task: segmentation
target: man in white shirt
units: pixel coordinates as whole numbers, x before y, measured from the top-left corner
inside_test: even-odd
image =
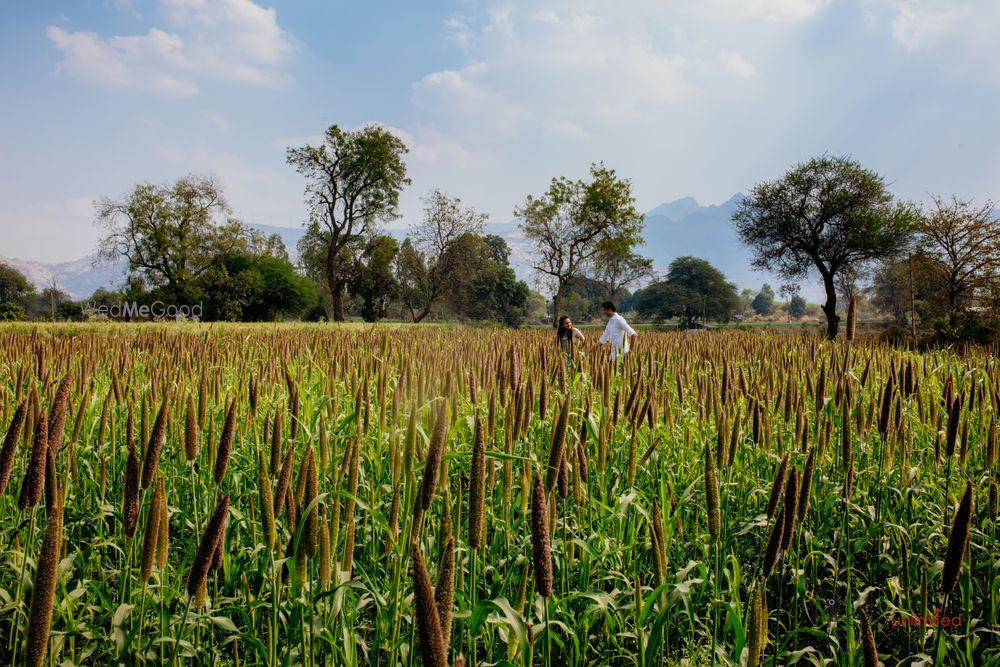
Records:
[[[599,344],[603,345],[607,343],[611,343],[611,360],[620,359],[629,351],[630,343],[634,344],[636,337],[636,333],[622,316],[616,312],[616,305],[610,301],[605,301],[602,305],[604,315],[609,318],[604,331],[599,340]]]

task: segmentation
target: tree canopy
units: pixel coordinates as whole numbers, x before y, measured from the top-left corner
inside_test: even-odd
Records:
[[[727,281],[722,273],[706,260],[685,255],[674,260],[669,267],[664,281],[655,283],[637,293],[635,297],[636,307],[640,315],[653,321],[660,321],[678,317],[685,328],[689,328],[697,321],[707,319],[726,321],[739,309],[740,301],[735,285]]]
[[[643,219],[636,209],[629,180],[619,178],[614,170],[595,163],[590,170],[590,181],[572,180],[562,177],[553,179],[547,192],[536,198],[529,195],[524,205],[514,212],[522,220],[519,226],[526,238],[534,244],[537,256],[533,269],[556,284],[553,302],[554,325],[561,314],[561,300],[566,283],[603,252],[626,253],[641,242]]]
[[[944,315],[953,322],[962,309],[972,306],[978,297],[995,291],[1000,284],[1000,220],[993,212],[994,204],[988,201],[978,207],[971,202],[952,197],[949,201],[934,195],[930,209],[921,214],[917,228],[919,246],[929,261],[927,266],[941,284]]]
[[[822,156],[794,166],[781,179],[756,184],[732,216],[739,238],[753,251],[753,266],[772,271],[787,279],[801,278],[814,269],[823,280],[827,300],[822,307],[827,319],[827,337],[832,339],[837,335],[840,318],[837,313],[836,276],[846,268],[865,264],[898,252],[911,238],[916,217],[912,206],[894,201],[881,176],[848,158]]]
[[[324,246],[326,280],[330,293],[334,321],[343,321],[345,317],[345,293],[354,259],[353,255],[362,240],[373,232],[379,222],[396,218],[400,192],[410,183],[403,157],[408,151],[404,141],[383,126],[369,125],[357,131],[347,131],[333,124],[327,130],[322,144],[288,148],[285,161],[306,179],[306,200],[309,210],[309,220],[322,227],[323,232],[311,237]]]
[[[8,302],[22,306],[26,303],[28,299],[34,295],[34,288],[24,275],[16,269],[4,263],[0,263],[0,303],[4,303]]]
[[[110,260],[125,257],[128,263],[128,272],[148,288],[162,288],[173,302],[178,303],[191,299],[190,289],[194,281],[212,266],[218,256],[246,247],[247,241],[246,230],[232,215],[219,183],[211,176],[186,176],[170,184],[156,185],[148,183],[139,184],[122,199],[101,198],[95,204],[98,224],[106,230],[98,245],[99,258]]]
[[[430,314],[434,306],[451,287],[476,275],[481,268],[479,257],[460,248],[463,242],[468,243],[469,235],[481,235],[488,217],[471,207],[463,206],[460,199],[451,197],[439,190],[432,190],[423,200],[425,205],[423,219],[409,229],[413,247],[406,247],[400,266],[400,282],[404,285],[403,297],[413,322],[420,322]]]
[[[399,251],[399,244],[392,236],[382,235],[374,235],[367,243],[357,259],[349,285],[350,292],[361,299],[361,315],[366,322],[375,322],[386,316],[390,303],[399,295],[400,289],[394,273],[394,264]]]

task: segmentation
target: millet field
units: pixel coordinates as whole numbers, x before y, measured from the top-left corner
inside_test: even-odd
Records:
[[[565,355],[549,330],[497,330],[440,326],[100,325],[0,326],[0,664],[37,665],[174,664],[221,665],[840,665],[1000,665],[1000,541],[997,530],[1000,363],[991,349],[909,352],[863,338],[829,342],[810,336],[739,332],[643,333],[622,363],[612,363],[592,339]]]

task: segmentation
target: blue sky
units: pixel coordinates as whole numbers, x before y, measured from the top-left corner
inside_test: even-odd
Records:
[[[402,199],[403,224],[420,214],[420,196],[436,186],[504,222],[529,193],[540,193],[554,175],[583,176],[592,161],[602,160],[631,181],[642,210],[685,195],[715,204],[761,180],[778,176],[794,162],[825,152],[851,155],[885,176],[898,196],[922,201],[932,192],[982,200],[1000,196],[997,111],[1000,106],[1000,3],[990,0],[624,0],[614,3],[581,0],[384,2],[207,0],[75,0],[71,2],[6,2],[0,13],[0,255],[47,261],[73,260],[90,252],[98,235],[90,203],[100,195],[121,196],[139,181],[163,182],[191,172],[216,174],[239,218],[262,224],[296,226],[305,218],[301,180],[284,162],[284,147],[315,140],[331,122],[353,128],[374,121],[395,129],[408,142],[412,184]]]

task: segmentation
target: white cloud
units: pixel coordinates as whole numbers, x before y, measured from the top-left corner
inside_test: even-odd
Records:
[[[985,74],[995,83],[1000,79],[1000,49],[996,47],[997,33],[1000,28],[1000,3],[995,0],[878,0],[878,6],[888,10],[889,33],[893,41],[911,54],[930,56],[939,68],[979,79]]]
[[[727,51],[721,51],[719,56],[723,69],[728,72],[736,76],[743,78],[750,78],[755,74],[756,70],[755,66],[749,62],[740,54]]]
[[[684,0],[678,4],[686,11],[700,17],[728,21],[760,21],[772,23],[791,23],[812,18],[818,14],[830,4],[832,0]]]
[[[901,4],[891,22],[891,33],[894,40],[907,48],[912,49],[932,44],[961,26],[961,22],[969,18],[968,8],[953,4],[943,5],[939,3],[923,3],[907,2]]]
[[[292,51],[290,38],[278,25],[275,11],[244,0],[159,0],[170,30],[152,27],[143,35],[121,36],[102,36],[93,32],[71,32],[52,25],[46,30],[50,41],[63,55],[60,67],[82,80],[110,87],[143,90],[172,95],[189,95],[197,93],[202,84],[213,81],[233,81],[255,85],[272,86],[284,84],[289,80],[282,68]]]
[[[204,111],[202,114],[204,118],[217,128],[223,130],[229,129],[230,125],[228,119],[220,113],[208,111]]]
[[[474,33],[469,28],[464,18],[455,16],[447,20],[445,25],[450,30],[451,38],[460,48],[465,48],[474,37]]]

